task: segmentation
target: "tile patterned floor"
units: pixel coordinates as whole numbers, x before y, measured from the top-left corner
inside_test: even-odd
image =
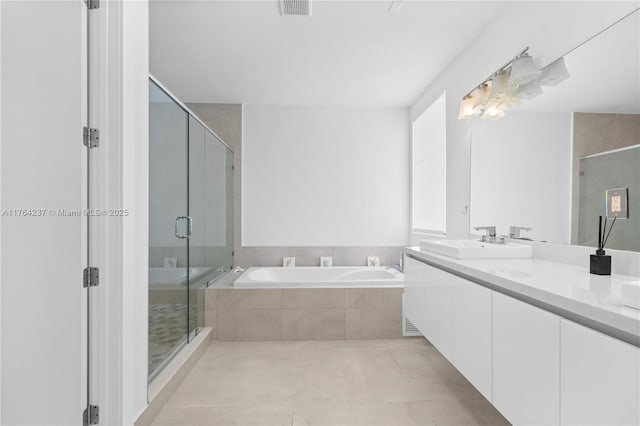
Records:
[[[152,425],[204,425],[319,426],[342,425],[348,426],[443,425],[509,425],[507,421],[423,338],[389,340],[272,342],[214,342],[172,396]]]
[[[187,304],[182,303],[149,304],[149,330],[148,371],[152,372],[163,362],[176,346],[186,339]]]

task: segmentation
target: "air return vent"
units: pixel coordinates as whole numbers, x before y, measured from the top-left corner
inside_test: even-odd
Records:
[[[311,4],[311,0],[278,0],[281,15],[311,16],[312,9]]]
[[[404,317],[403,332],[403,336],[422,336],[421,332],[415,326],[408,318]]]

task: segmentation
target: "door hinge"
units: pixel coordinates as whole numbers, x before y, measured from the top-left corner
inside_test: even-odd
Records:
[[[83,411],[83,426],[95,425],[99,424],[99,406],[95,405],[90,405]]]
[[[93,287],[99,285],[99,268],[95,267],[88,267],[83,270],[83,287]]]
[[[99,146],[100,142],[100,134],[99,129],[94,128],[90,128],[85,126],[83,129],[83,144],[89,148],[94,148]]]
[[[84,0],[86,5],[87,5],[87,8],[91,10],[92,9],[98,9],[100,5],[100,0]]]

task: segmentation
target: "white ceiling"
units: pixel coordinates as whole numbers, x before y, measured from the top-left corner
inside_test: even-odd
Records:
[[[409,106],[438,74],[442,71],[505,6],[507,2],[467,1],[406,1],[398,14],[388,13],[390,1],[314,1],[312,17],[280,16],[277,2],[273,0],[251,1],[155,1],[150,3],[150,71],[167,87],[185,102],[207,102],[282,105]]]

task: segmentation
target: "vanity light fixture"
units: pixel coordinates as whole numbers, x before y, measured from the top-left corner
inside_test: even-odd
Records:
[[[473,91],[464,98],[461,105],[458,119],[463,119],[475,117],[481,114],[489,101],[489,98],[491,90],[491,82],[486,82]]]
[[[526,47],[512,59],[502,66],[463,97],[460,108],[458,119],[467,119],[481,115],[481,118],[495,120],[504,117],[506,110],[518,105],[524,100],[531,99],[543,93],[541,86],[553,86],[570,77],[562,57],[540,70],[536,66],[532,57],[527,53],[530,47]]]
[[[504,109],[504,105],[500,103],[496,102],[490,102],[487,106],[482,115],[481,118],[485,119],[496,120],[502,118],[505,114]]]
[[[527,100],[532,99],[537,96],[543,93],[543,91],[538,82],[534,81],[524,85],[519,86],[516,92],[516,96],[520,99]]]
[[[490,100],[493,101],[499,101],[504,99],[508,97],[510,93],[514,91],[516,88],[511,82],[510,74],[508,69],[500,71],[493,77],[491,85]]]
[[[517,91],[514,91],[505,97],[502,102],[503,108],[504,109],[506,110],[511,109],[521,104],[520,99],[521,98],[517,95]]]
[[[515,59],[511,66],[510,81],[511,85],[520,85],[529,83],[535,80],[540,75],[540,71],[535,64],[532,57],[526,53],[524,53]]]
[[[474,108],[480,109],[484,109],[489,102],[490,96],[492,89],[492,82],[486,82],[478,87],[473,93],[472,97],[474,101]]]
[[[554,86],[564,81],[570,77],[563,56],[555,61],[548,65],[542,69],[540,77],[538,81],[540,85],[549,86]]]
[[[461,103],[460,108],[458,119],[463,119],[472,118],[477,116],[483,111],[479,108],[474,108],[474,101],[472,95],[468,95],[463,98]]]

